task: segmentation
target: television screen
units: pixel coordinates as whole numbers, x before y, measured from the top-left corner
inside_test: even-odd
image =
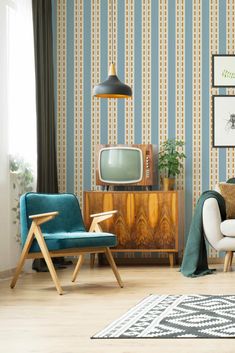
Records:
[[[116,183],[132,183],[140,181],[142,179],[143,167],[142,152],[139,148],[125,147],[113,147],[101,149],[100,154],[100,160],[99,167],[100,179],[105,182]]]

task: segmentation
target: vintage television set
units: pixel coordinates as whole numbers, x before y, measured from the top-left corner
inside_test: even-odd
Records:
[[[144,186],[152,186],[157,184],[157,146],[152,144],[140,144],[122,145],[120,144],[116,145],[106,144],[106,145],[97,145],[96,162],[96,184],[104,186],[115,185]]]

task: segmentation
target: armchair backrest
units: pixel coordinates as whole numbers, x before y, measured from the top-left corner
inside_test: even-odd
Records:
[[[26,239],[32,221],[29,218],[30,215],[45,213],[54,211],[58,211],[59,215],[52,220],[41,225],[42,232],[51,234],[53,233],[66,232],[85,231],[85,228],[79,204],[77,197],[73,194],[63,193],[65,194],[45,194],[29,192],[21,196],[20,201],[20,212],[21,230],[21,234],[22,246]]]

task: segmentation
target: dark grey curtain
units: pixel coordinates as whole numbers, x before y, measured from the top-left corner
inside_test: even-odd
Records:
[[[52,27],[52,15],[51,0],[32,0],[34,37],[35,57],[36,89],[37,125],[37,191],[45,193],[58,193],[57,167],[56,160],[55,114],[54,105],[54,88],[53,65],[53,50]]]

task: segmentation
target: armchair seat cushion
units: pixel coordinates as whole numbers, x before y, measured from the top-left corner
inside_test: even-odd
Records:
[[[112,247],[117,245],[117,239],[116,235],[109,233],[102,232],[100,233],[78,232],[70,232],[72,233],[64,232],[59,233],[52,233],[54,234],[47,233],[43,233],[44,239],[47,245],[49,251],[53,251],[66,249],[73,248],[79,248],[100,247]],[[41,252],[39,247],[36,239],[34,239],[31,247],[29,252]]]
[[[235,237],[235,219],[228,219],[230,220],[226,220],[221,223],[220,227],[221,233],[225,236],[231,237]]]

